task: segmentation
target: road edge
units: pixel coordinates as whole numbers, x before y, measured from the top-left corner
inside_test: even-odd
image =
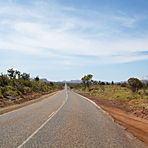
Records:
[[[49,97],[53,96],[59,92],[61,91],[55,91],[57,92],[48,93],[50,94],[43,95],[36,99],[31,100],[18,104],[13,105],[6,107],[0,109],[0,116],[7,113],[11,112],[24,107],[30,105],[41,101],[48,98]]]
[[[116,125],[120,127],[120,128],[124,130],[127,137],[132,140],[138,140],[138,142],[142,142],[146,147],[148,145],[143,141],[137,137],[132,133],[131,132],[126,130],[128,128],[125,127],[112,117],[109,113],[104,110],[98,105],[93,101],[88,98],[77,93],[73,91],[71,92],[73,92],[84,99],[92,104],[97,108],[100,110],[106,115],[115,123],[116,123]]]

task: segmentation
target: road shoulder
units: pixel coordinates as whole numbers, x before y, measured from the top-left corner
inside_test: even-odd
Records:
[[[124,129],[133,134],[133,136],[137,137],[138,139],[142,141],[146,144],[148,145],[148,120],[137,117],[130,114],[120,109],[113,107],[106,106],[106,104],[100,104],[98,100],[96,99],[98,98],[93,98],[92,96],[88,96],[87,94],[87,96],[81,93],[80,95],[81,95],[88,98],[90,100],[94,102],[95,103],[111,116],[115,121],[116,122],[122,126],[123,126]]]
[[[54,92],[41,96],[38,98],[31,100],[23,102],[23,103],[11,105],[3,108],[0,108],[0,115],[1,115],[8,112],[18,109],[24,107],[28,105],[30,105],[37,102],[41,101],[51,96],[52,96],[58,92],[57,90],[56,92]]]

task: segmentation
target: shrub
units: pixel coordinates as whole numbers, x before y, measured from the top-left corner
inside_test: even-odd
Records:
[[[4,87],[5,86],[9,84],[9,77],[8,79],[7,75],[5,75],[1,74],[0,77],[0,86]]]
[[[20,94],[16,91],[18,90],[16,90],[11,86],[7,86],[2,88],[2,93],[4,97],[10,96],[14,97],[18,97],[19,95]]]
[[[127,86],[126,82],[122,82],[124,83],[121,83],[121,87],[126,87]]]
[[[44,92],[49,92],[49,90],[63,89],[63,84],[57,83],[57,84],[50,82],[51,83],[47,83],[40,81],[40,80],[38,76],[33,80],[34,79],[30,79],[30,74],[25,73],[21,73],[21,72],[12,68],[7,71],[7,74],[1,74],[0,77],[0,98],[8,97],[7,98],[11,99],[19,97],[23,94],[25,95],[26,94],[33,92],[41,93]]]
[[[143,87],[141,86],[143,86],[141,81],[139,79],[135,78],[129,78],[128,80],[128,84],[130,88],[132,91],[133,92],[138,92],[139,89]]]
[[[3,98],[1,87],[0,88],[0,99]]]
[[[26,87],[26,86],[22,89],[24,89],[24,94],[27,94],[31,92],[31,88],[30,87]]]

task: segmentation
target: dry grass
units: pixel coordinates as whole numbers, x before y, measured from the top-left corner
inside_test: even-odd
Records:
[[[98,96],[99,98],[111,100],[117,100],[125,102],[126,102],[130,103],[128,104],[134,106],[136,108],[146,108],[144,109],[148,108],[148,89],[142,89],[140,90],[136,93],[132,93],[130,89],[126,87],[122,87],[118,85],[104,85],[100,86],[92,86],[89,91],[87,90],[86,92],[93,96]]]

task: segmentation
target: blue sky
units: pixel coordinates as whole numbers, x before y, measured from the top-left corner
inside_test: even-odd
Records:
[[[121,81],[126,80],[130,77],[137,77],[141,79],[148,79],[148,0],[0,0],[0,64],[1,62],[0,71],[5,73],[8,68],[13,68],[22,71],[30,73],[32,77],[38,75],[43,78],[47,78],[50,80],[63,80],[80,79],[85,74],[90,73],[94,75],[94,79],[108,81]]]

